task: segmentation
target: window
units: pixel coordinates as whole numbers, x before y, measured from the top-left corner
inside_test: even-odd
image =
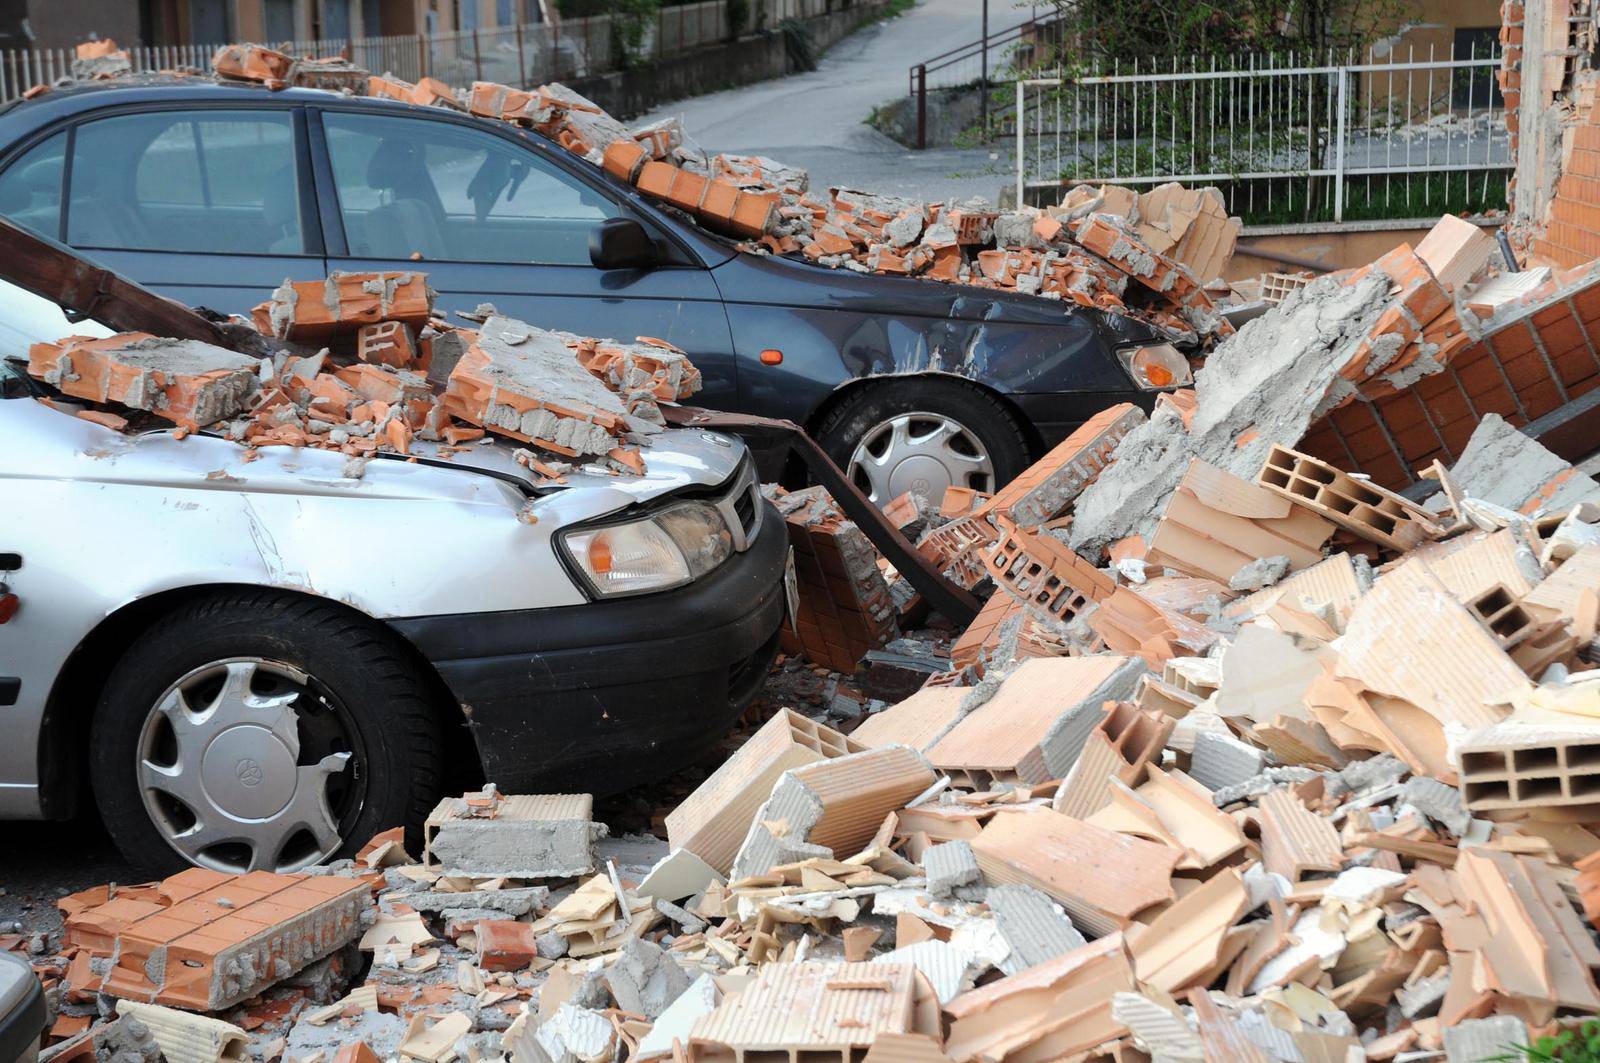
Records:
[[[25,153],[0,174],[0,213],[16,224],[53,240],[60,239],[60,217],[66,133],[61,131]]]
[[[77,129],[71,169],[67,243],[84,248],[255,254],[301,254],[306,251],[300,207],[292,116],[287,112],[202,111],[183,114],[137,114],[92,121]]]
[[[1501,109],[1504,104],[1495,74],[1498,64],[1459,68],[1453,71],[1451,102],[1452,106],[1480,111],[1490,108]],[[1499,27],[1481,27],[1477,28],[1458,28],[1454,31],[1453,60],[1474,60],[1481,61],[1499,57]]]
[[[619,212],[611,201],[528,150],[487,133],[431,120],[325,113],[324,121],[346,237],[353,257],[404,259],[418,253],[424,260],[570,265],[588,265],[588,236],[598,222]]]
[[[295,25],[294,0],[264,0],[263,16],[265,37],[268,42],[279,43],[294,39],[297,35]]]

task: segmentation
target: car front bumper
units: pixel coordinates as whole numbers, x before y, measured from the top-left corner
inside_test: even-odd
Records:
[[[703,579],[675,591],[560,608],[407,618],[390,623],[430,660],[460,706],[477,745],[486,778],[505,792],[613,792],[684,767],[716,742],[755,696],[774,658],[785,609],[784,576],[789,544],[783,518],[766,502],[756,541]]]

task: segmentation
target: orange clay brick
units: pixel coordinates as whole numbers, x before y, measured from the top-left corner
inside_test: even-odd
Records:
[[[873,549],[857,526],[847,520],[824,489],[815,487],[782,495],[774,501],[785,516],[794,553],[799,602],[795,626],[780,630],[780,642],[788,653],[801,655],[816,664],[850,674],[866,651],[881,646],[896,635],[895,610]]]
[[[334,375],[358,395],[368,400],[397,405],[412,400],[425,400],[433,395],[425,377],[414,372],[363,363],[339,368]],[[352,416],[358,420],[362,419],[353,411]]]
[[[76,45],[75,52],[76,58],[85,60],[105,57],[115,54],[118,50],[116,42],[108,37],[102,39],[82,42]]]
[[[967,516],[975,512],[991,497],[972,488],[952,486],[946,488],[940,503],[940,515],[951,520]]]
[[[984,558],[985,569],[997,585],[1046,619],[1068,622],[1090,603],[1104,600],[1116,589],[1111,579],[1059,541],[1047,535],[1036,535],[1003,525],[1000,540]]]
[[[325,280],[289,282],[275,290],[267,308],[268,333],[278,338],[314,343],[343,335],[354,335],[362,326],[383,321],[399,321],[419,331],[431,316],[434,293],[427,285],[426,274],[412,271],[394,272],[334,272]]]
[[[530,92],[491,82],[474,82],[471,88],[468,105],[469,112],[482,117],[504,119],[511,115],[523,112],[534,98]]]
[[[362,326],[357,333],[357,356],[361,362],[386,365],[396,368],[409,368],[417,362],[417,349],[415,336],[411,328],[401,321],[385,321]]]
[[[368,78],[368,94],[375,97],[386,98],[401,101],[409,101],[415,85],[396,79],[373,75]]]
[[[290,56],[261,46],[245,44],[232,44],[220,47],[213,57],[213,71],[221,77],[265,83],[270,87],[282,87],[294,62]]]
[[[258,387],[258,364],[255,359],[197,341],[158,338],[144,333],[127,333],[104,338],[70,337],[57,343],[34,344],[30,349],[28,372],[72,397],[98,402],[114,402],[161,416],[191,430],[237,415]]]
[[[1033,527],[1050,520],[1065,509],[1098,475],[1109,464],[1114,449],[1127,434],[1147,419],[1142,411],[1132,404],[1124,403],[1103,411],[1085,423],[999,492],[979,512],[998,514],[1020,527]]]
[[[423,77],[414,86],[410,95],[410,102],[427,106],[442,106],[460,110],[460,105],[451,87],[438,79],[431,77]]]
[[[650,160],[644,163],[638,172],[636,184],[640,191],[657,199],[665,199],[670,191],[679,168],[668,163]]]
[[[329,876],[278,875],[260,871],[234,876],[195,867],[163,881],[154,902],[114,899],[66,917],[65,942],[111,962],[109,972],[93,988],[114,996],[208,1013],[232,1006],[344,946],[361,932],[361,914],[371,901],[367,882]]]
[[[635,140],[621,138],[614,141],[605,149],[602,164],[605,171],[630,184],[636,181],[649,157],[644,147]]]

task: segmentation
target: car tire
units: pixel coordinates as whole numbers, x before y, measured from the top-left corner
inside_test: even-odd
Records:
[[[1025,430],[1002,401],[981,388],[953,381],[921,377],[902,377],[887,381],[876,381],[856,388],[824,416],[816,430],[817,441],[839,467],[850,476],[852,458],[871,433],[880,433],[896,419],[925,414],[947,419],[981,447],[992,470],[983,489],[991,493],[1019,475],[1029,464],[1029,443]],[[901,491],[913,487],[909,478],[899,477],[890,490],[879,490],[878,504],[885,507]],[[870,498],[874,492],[866,489],[871,477],[859,473],[853,477]],[[936,480],[929,500],[937,507],[944,491]]]
[[[403,824],[412,853],[424,819],[439,796],[442,745],[426,679],[402,639],[379,624],[333,603],[266,590],[241,590],[196,600],[157,620],[129,647],[111,671],[94,714],[88,758],[96,801],[109,832],[127,859],[148,875],[161,876],[194,864],[226,871],[281,870],[350,855],[375,834]],[[233,831],[252,832],[246,841],[206,842]],[[282,811],[265,818],[288,787],[293,791]]]

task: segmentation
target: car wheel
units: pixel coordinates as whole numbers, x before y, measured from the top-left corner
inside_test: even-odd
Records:
[[[352,852],[374,834],[401,824],[415,832],[439,795],[440,742],[427,684],[397,635],[336,605],[269,591],[240,591],[194,602],[154,623],[114,665],[94,714],[89,755],[96,800],[110,833],[129,862],[158,877],[191,864],[225,872],[292,871]]]
[[[991,493],[1021,473],[1028,463],[1027,441],[1021,427],[1001,401],[976,388],[941,380],[906,378],[861,387],[828,413],[817,430],[819,444],[863,492],[881,508],[908,490],[918,492],[937,505],[948,487],[955,486]]]

